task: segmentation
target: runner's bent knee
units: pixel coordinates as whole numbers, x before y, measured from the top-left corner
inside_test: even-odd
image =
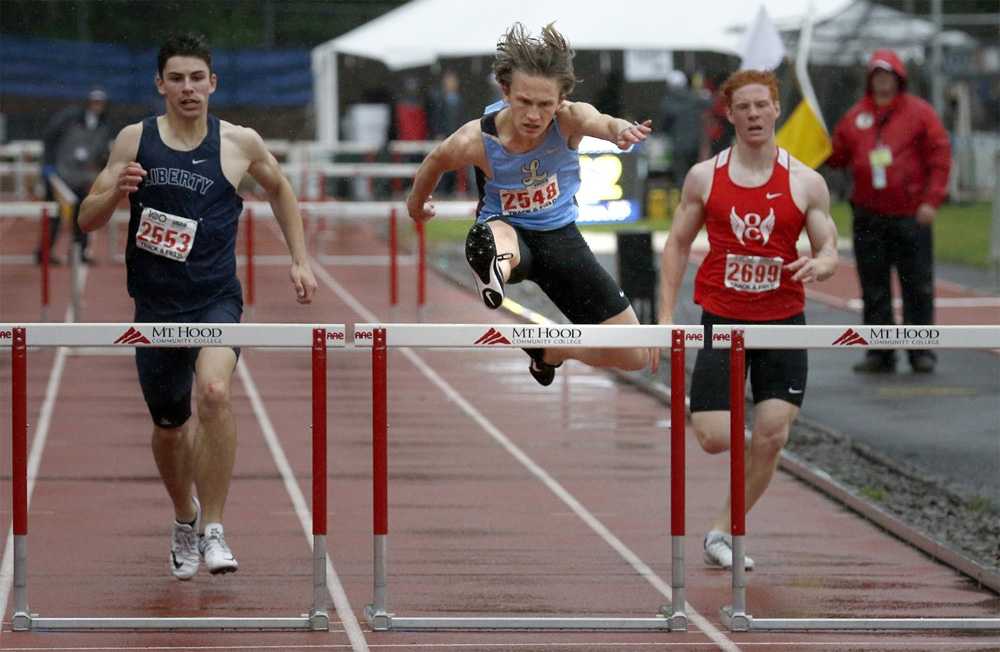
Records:
[[[760,452],[770,457],[774,457],[780,454],[788,440],[788,428],[783,428],[778,430],[754,432],[751,443],[751,450],[755,452]]]
[[[228,382],[224,380],[214,380],[202,383],[198,382],[198,406],[199,416],[203,418],[213,415],[222,410],[228,409],[230,402],[230,387]]]
[[[520,254],[516,232],[510,225],[498,220],[493,220],[486,223],[491,229],[493,233],[496,245],[497,255],[511,254],[513,257],[506,261],[511,269],[515,268],[520,262]]]
[[[691,423],[702,449],[711,454],[716,454],[727,451],[730,445],[729,420],[729,412],[711,411],[709,412],[694,412],[691,416]]]

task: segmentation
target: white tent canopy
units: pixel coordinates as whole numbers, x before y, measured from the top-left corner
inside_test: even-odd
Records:
[[[939,32],[932,21],[866,0],[858,0],[838,12],[816,21],[813,29],[810,61],[814,63],[838,65],[854,65],[865,62],[872,51],[879,48],[892,48],[906,61],[923,61],[927,50]],[[944,47],[974,47],[977,41],[967,33],[959,30],[945,30],[936,37]],[[794,51],[801,22],[785,19],[776,22],[790,50]]]
[[[762,4],[776,21],[800,21],[809,4],[801,0],[712,0],[691,3],[666,0],[630,0],[626,3],[571,0],[465,0],[414,0],[312,50],[315,102],[319,141],[329,143],[337,141],[337,54],[347,54],[380,60],[393,70],[430,64],[438,58],[493,54],[498,39],[514,21],[522,22],[535,34],[543,24],[554,22],[576,50],[681,50],[710,51],[739,54],[743,30],[752,21]],[[850,0],[812,0],[818,19],[839,13],[850,4]]]

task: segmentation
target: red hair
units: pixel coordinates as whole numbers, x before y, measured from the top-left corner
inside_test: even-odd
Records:
[[[744,86],[752,84],[760,84],[765,86],[769,89],[771,98],[776,104],[779,100],[778,80],[772,72],[768,71],[756,70],[748,69],[739,71],[734,73],[727,78],[721,87],[721,92],[725,98],[727,107],[731,107],[734,93]]]

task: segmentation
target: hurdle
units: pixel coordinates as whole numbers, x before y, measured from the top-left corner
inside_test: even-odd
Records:
[[[327,348],[343,348],[345,341],[344,325],[315,325],[139,323],[28,324],[0,324],[0,348],[11,348],[12,390],[12,424],[13,606],[13,631],[96,630],[194,630],[215,629],[238,630],[329,630],[329,616],[326,610],[327,583],[326,568],[328,558],[326,541],[327,483],[327,413],[326,402]],[[188,347],[205,346],[263,346],[281,348],[309,348],[312,352],[312,523],[313,544],[312,604],[308,614],[292,617],[43,617],[29,609],[27,578],[28,516],[28,463],[27,360],[29,347]]]
[[[745,515],[745,461],[744,452],[745,430],[745,357],[747,349],[798,349],[821,348],[850,350],[910,348],[933,349],[1000,349],[1000,326],[854,326],[749,325],[745,326],[715,326],[711,336],[714,347],[730,349],[730,476],[733,562],[731,604],[720,608],[722,623],[732,631],[874,630],[1000,630],[1000,618],[954,618],[932,617],[884,618],[759,618],[751,616],[747,609],[745,557],[746,520]]]
[[[48,322],[48,311],[50,303],[50,278],[49,245],[52,235],[49,230],[49,216],[59,214],[60,206],[58,202],[20,201],[0,203],[0,219],[12,219],[27,218],[40,220],[40,241],[42,245],[39,250],[40,256],[40,319]]]
[[[495,630],[500,629],[537,630],[640,630],[687,631],[683,542],[685,533],[684,490],[685,379],[684,372],[685,348],[703,348],[703,326],[532,325],[444,324],[355,324],[353,339],[356,347],[371,347],[372,371],[373,482],[373,599],[364,610],[368,623],[376,631],[399,630]],[[483,617],[478,616],[420,617],[399,616],[388,611],[388,429],[387,390],[388,376],[387,353],[389,348],[507,349],[525,346],[611,348],[650,347],[671,348],[671,384],[673,388],[670,410],[671,490],[670,511],[671,547],[671,603],[661,607],[660,612],[650,617],[551,616]]]
[[[407,216],[406,203],[401,201],[299,201],[300,211],[317,223],[337,219],[360,220],[388,220],[387,245],[387,257],[380,256],[373,262],[370,257],[358,256],[343,257],[349,264],[387,264],[389,269],[388,292],[390,310],[395,312],[400,304],[400,268],[403,260],[400,243],[400,222],[413,222]],[[406,259],[416,265],[415,286],[415,300],[418,320],[422,321],[425,315],[428,296],[427,289],[427,252],[426,229],[424,224],[414,223],[415,249]],[[455,220],[474,220],[476,203],[471,201],[445,201],[435,203],[436,219]],[[273,212],[268,202],[248,201],[244,203],[247,222],[247,236],[252,238],[252,221],[258,217],[273,217]],[[254,254],[252,245],[248,242],[247,252],[248,284],[253,275]],[[332,263],[331,256],[320,256],[316,259],[322,263]],[[254,303],[251,297],[248,304]]]

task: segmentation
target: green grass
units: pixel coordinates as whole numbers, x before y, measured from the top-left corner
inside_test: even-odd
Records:
[[[986,268],[989,264],[989,245],[992,204],[985,202],[942,206],[934,225],[935,261],[946,263],[957,263]],[[432,220],[427,227],[428,241],[463,241],[472,221]],[[670,220],[641,220],[634,223],[580,226],[584,230],[607,232],[641,229],[663,230],[669,228]],[[851,238],[851,212],[848,203],[841,202],[832,205],[832,214],[840,237]]]
[[[886,495],[883,488],[866,485],[866,486],[860,488],[859,493],[864,497],[876,502],[884,502]]]

